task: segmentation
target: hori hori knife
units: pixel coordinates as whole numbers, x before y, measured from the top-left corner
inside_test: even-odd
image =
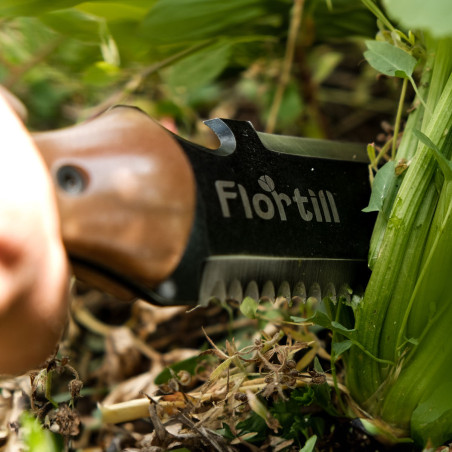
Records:
[[[373,218],[361,211],[367,204],[370,193],[365,147],[359,145],[257,133],[249,122],[220,119],[205,121],[221,141],[219,148],[214,150],[197,145],[167,131],[136,108],[117,107],[88,122],[62,130],[35,134],[34,138],[55,180],[64,241],[77,276],[123,298],[138,297],[163,305],[208,303],[211,299],[240,301],[246,296],[260,299],[321,297],[323,293],[333,295],[344,288],[364,286],[368,278],[367,253]]]

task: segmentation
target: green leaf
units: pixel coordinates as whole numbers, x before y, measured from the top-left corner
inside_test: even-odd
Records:
[[[306,386],[298,388],[297,388],[292,391],[290,395],[290,399],[295,401],[302,405],[303,406],[307,406],[311,405],[314,400],[315,396],[314,391],[311,386]]]
[[[343,335],[348,338],[352,338],[357,330],[353,329],[349,329],[347,328],[343,325],[338,322],[332,320],[331,324],[331,328],[336,332]]]
[[[74,6],[82,2],[79,0],[54,0],[50,1],[46,0],[2,0],[0,6],[0,16],[30,16],[39,15],[47,12]]]
[[[414,129],[413,132],[421,142],[433,151],[434,156],[444,175],[447,180],[452,180],[452,162],[446,159],[446,157],[442,154],[440,150],[426,135],[417,129]]]
[[[43,15],[40,18],[46,25],[63,35],[82,41],[89,43],[101,43],[101,28],[104,23],[104,19],[85,13],[76,9],[66,9],[64,10],[51,12]]]
[[[179,62],[172,65],[168,72],[167,83],[174,89],[178,90],[182,87],[189,91],[193,91],[202,86],[206,85],[220,75],[227,66],[229,62],[231,51],[231,45],[227,42],[223,41],[203,49],[185,58]]]
[[[299,450],[301,451],[299,452],[311,452],[315,450],[315,445],[317,441],[317,437],[318,436],[314,435],[307,440],[303,448]]]
[[[256,318],[256,314],[258,307],[258,302],[252,298],[250,297],[246,297],[242,302],[240,305],[240,310],[242,314],[251,319],[252,319]]]
[[[337,358],[350,348],[353,344],[351,340],[343,340],[345,341],[337,342],[333,343],[332,348],[333,353],[335,356]]]
[[[88,12],[91,8],[95,8],[98,12],[103,10],[102,16],[105,17],[112,14],[116,16],[119,10],[126,14],[121,17],[121,19],[128,18],[134,8],[137,15],[137,9],[141,9],[149,10],[153,3],[153,0],[130,0],[126,2],[122,0],[97,1],[85,2],[81,0],[3,0],[0,3],[0,16],[37,16],[48,12],[60,10],[73,7],[83,3],[82,9]],[[98,4],[98,7],[94,6]]]
[[[362,211],[365,212],[381,211],[387,217],[388,217],[398,190],[402,181],[402,177],[397,175],[395,171],[396,163],[393,161],[389,161],[377,172],[373,183],[371,195],[368,206]]]
[[[369,40],[365,42],[368,49],[364,54],[365,58],[372,67],[383,74],[389,76],[394,76],[402,78],[410,78],[418,61],[413,56],[401,49],[387,42],[375,41]]]
[[[253,411],[246,419],[240,422],[236,426],[236,430],[240,434],[237,436],[242,436],[248,433],[256,432],[256,435],[250,438],[247,438],[247,441],[252,443],[261,441],[267,438],[268,434],[268,428],[265,420]]]
[[[56,452],[60,450],[55,439],[55,435],[51,433],[48,429],[44,429],[40,422],[30,414],[27,412],[23,412],[21,419],[21,429],[23,440],[26,450],[36,452]]]
[[[170,369],[176,374],[182,370],[188,371],[192,375],[194,375],[197,368],[201,360],[205,359],[205,357],[195,356],[182,361],[180,361],[166,368],[155,377],[154,383],[158,385],[163,384],[167,382],[172,378],[172,374]]]
[[[320,384],[316,385],[312,385],[315,395],[315,403],[322,407],[326,412],[333,416],[337,416],[337,410],[334,405],[331,396],[331,389],[327,382]],[[324,372],[319,370],[318,371],[320,364],[317,357],[315,359],[317,360],[318,366],[314,362],[314,367],[317,372]]]
[[[84,72],[82,78],[83,82],[89,85],[97,86],[101,87],[107,85],[114,82],[118,80],[120,76],[120,71],[118,67],[103,61],[100,61],[87,68]]]
[[[308,319],[300,317],[294,316],[290,316],[291,321],[295,322],[296,323],[304,323],[310,320],[308,320]]]
[[[316,311],[312,317],[306,320],[311,321],[313,321],[312,322],[322,327],[329,329],[331,329],[331,321],[327,314],[324,314],[326,313],[320,311]]]
[[[142,33],[155,44],[167,44],[184,43],[226,36],[236,36],[242,34],[246,35],[252,33],[252,29],[248,25],[252,22],[260,20],[268,20],[268,14],[279,7],[280,15],[285,4],[279,1],[259,0],[159,0],[150,11],[142,25]]]
[[[426,445],[428,442],[434,446],[438,446],[450,440],[452,436],[452,389],[449,381],[436,388],[432,394],[424,401],[419,404],[413,412],[411,419],[411,429],[414,440],[419,444]]]
[[[323,367],[322,367],[320,362],[317,356],[314,359],[314,370],[319,373],[324,373]]]
[[[452,2],[448,0],[382,0],[389,15],[395,19],[408,29],[419,29],[430,32],[434,36],[438,38],[452,35],[452,22],[450,19],[452,16]]]
[[[298,388],[291,392],[289,400],[284,400],[276,401],[271,409],[271,414],[277,419],[282,428],[278,431],[278,436],[288,439],[295,439],[299,440],[304,436],[308,438],[310,433],[317,433],[317,431],[312,431],[313,426],[312,423],[313,418],[308,414],[303,412],[303,408],[312,404],[315,400],[315,394],[314,390],[310,385],[302,388]],[[297,392],[296,396],[292,393]]]
[[[123,2],[106,1],[108,2],[87,2],[77,6],[77,9],[83,12],[103,18],[109,21],[119,21],[132,20],[141,21],[146,15],[155,2],[157,0],[141,0],[142,6],[139,1],[127,2],[128,3]]]
[[[428,442],[434,446],[438,446],[451,439],[452,435],[452,388],[450,382],[445,382],[434,390],[432,394],[425,400],[420,403],[413,412],[411,419],[411,430],[415,441],[421,444],[425,444]]]

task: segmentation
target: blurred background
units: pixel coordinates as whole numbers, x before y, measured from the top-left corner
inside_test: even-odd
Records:
[[[201,120],[217,116],[252,121],[256,129],[293,135],[367,142],[373,141],[382,121],[392,119],[398,87],[397,80],[381,80],[362,58],[365,37],[373,38],[377,30],[375,18],[364,8],[359,0],[166,0],[121,0],[81,2],[76,0],[34,1],[10,1],[0,3],[0,83],[17,95],[29,109],[29,129],[36,130],[52,129],[76,123],[97,114],[112,105],[120,103],[136,105],[153,117],[182,135],[202,142],[211,136]]]

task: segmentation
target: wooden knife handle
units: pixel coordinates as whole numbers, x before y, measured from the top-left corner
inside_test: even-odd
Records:
[[[182,149],[171,134],[138,109],[131,107],[116,107],[97,117],[82,124],[56,131],[37,133],[33,137],[49,169],[55,183],[62,226],[63,240],[69,255],[75,258],[75,262],[88,262],[90,267],[76,265],[74,269],[76,275],[102,289],[118,294],[116,284],[100,272],[92,271],[86,268],[106,269],[129,280],[152,287],[166,279],[178,265],[186,247],[193,223],[195,208],[195,181],[191,166]],[[122,298],[130,298],[126,292]]]

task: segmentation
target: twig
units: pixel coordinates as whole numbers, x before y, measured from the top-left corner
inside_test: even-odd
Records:
[[[276,91],[270,111],[266,127],[266,133],[273,133],[282,101],[284,93],[290,79],[290,75],[294,56],[297,36],[301,25],[304,4],[304,0],[294,0],[294,5],[289,30],[289,34],[286,47],[285,55],[279,80]]]
[[[173,55],[161,61],[155,63],[145,68],[139,73],[135,75],[120,89],[113,94],[103,102],[92,109],[89,110],[87,116],[91,117],[96,116],[112,106],[113,105],[123,103],[127,98],[130,95],[136,91],[148,76],[149,76],[187,56],[200,50],[210,45],[215,41],[212,40],[211,40],[196,44]]]

